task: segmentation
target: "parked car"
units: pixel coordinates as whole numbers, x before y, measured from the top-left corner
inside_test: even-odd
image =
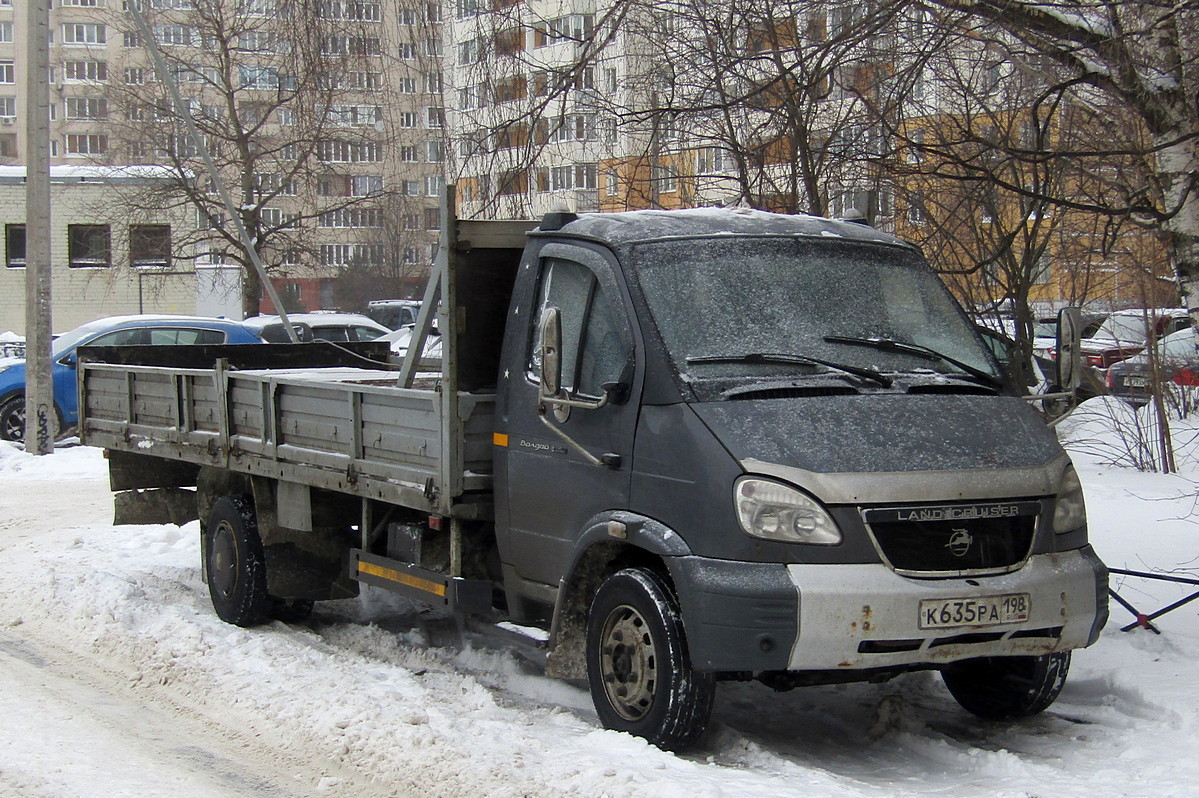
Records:
[[[422,303],[418,300],[406,299],[387,299],[369,301],[364,313],[366,316],[392,330],[398,330],[404,326],[415,323]]]
[[[402,361],[407,352],[411,338],[415,328],[415,324],[407,324],[379,339],[388,342],[394,359],[398,361]],[[433,327],[425,342],[423,353],[423,359],[440,359],[442,355],[442,341],[437,328]]]
[[[1090,364],[1101,369],[1107,369],[1113,364],[1127,359],[1141,352],[1148,343],[1190,326],[1190,318],[1185,309],[1131,309],[1114,312],[1105,319],[1093,336],[1083,338],[1079,349]]]
[[[1056,316],[1044,316],[1036,319],[1033,326],[1033,335],[1034,339],[1033,350],[1035,356],[1053,359],[1057,344],[1057,328],[1058,320]],[[1091,311],[1084,311],[1082,315],[1082,326],[1080,334],[1082,339],[1094,337],[1109,314]]]
[[[288,319],[295,329],[301,342],[319,341],[342,342],[370,341],[391,333],[390,329],[361,314],[329,312],[288,314]],[[278,315],[265,315],[248,318],[242,323],[257,332],[262,341],[269,343],[288,343],[290,339]]]
[[[226,319],[179,316],[140,315],[136,316],[110,317],[89,322],[57,337],[52,344],[52,374],[54,402],[60,429],[67,429],[77,423],[76,349],[80,346],[164,345],[260,343],[258,336],[238,322]],[[24,360],[17,360],[0,370],[0,439],[13,441],[24,439],[26,367]]]
[[[1199,386],[1199,340],[1193,327],[1188,327],[1162,338],[1156,346],[1159,379],[1162,384],[1171,383],[1181,386]],[[1141,406],[1150,402],[1154,386],[1152,366],[1149,353],[1143,352],[1124,361],[1115,364],[1107,371],[1107,384],[1111,394],[1135,406]]]
[[[1063,415],[1082,401],[1107,393],[1103,378],[1093,366],[1084,365],[1081,382],[1074,398],[1045,399],[1040,402],[1041,410],[1047,418],[1054,419]],[[1027,396],[1036,396],[1061,392],[1056,381],[1057,364],[1052,360],[1034,351],[1025,373],[1029,381],[1024,385],[1016,385],[1017,389]],[[978,331],[1008,376],[1009,381],[1015,383],[1012,363],[1012,354],[1015,350],[1015,342],[1008,336],[984,325],[977,325]],[[1055,318],[1053,336],[1056,345],[1057,323]]]

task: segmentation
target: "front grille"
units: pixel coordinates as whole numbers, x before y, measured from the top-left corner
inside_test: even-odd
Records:
[[[897,571],[910,574],[967,573],[999,572],[1013,569],[1028,557],[1033,540],[1040,503],[1033,501],[996,503],[874,508],[863,511],[863,518],[881,555]]]

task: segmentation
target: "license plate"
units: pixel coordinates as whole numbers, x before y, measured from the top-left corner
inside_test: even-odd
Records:
[[[1147,387],[1149,378],[1142,376],[1129,375],[1125,377],[1125,385],[1129,387],[1142,388]]]
[[[930,600],[920,601],[919,629],[940,629],[990,626],[1025,622],[1030,618],[1031,603],[1029,594],[1022,593],[994,596]]]

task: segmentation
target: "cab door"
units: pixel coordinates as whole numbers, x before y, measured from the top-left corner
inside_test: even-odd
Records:
[[[509,391],[499,422],[505,445],[497,463],[499,483],[497,536],[507,572],[544,586],[556,586],[572,557],[576,541],[590,518],[606,510],[628,508],[634,437],[640,388],[633,327],[628,311],[627,294],[608,258],[580,247],[550,244],[543,248],[537,261],[527,266],[539,270],[534,287],[526,293],[524,340],[508,340],[507,368],[501,376]],[[601,407],[572,407],[543,403],[540,398],[541,348],[539,323],[547,308],[556,308],[560,317],[562,396]]]

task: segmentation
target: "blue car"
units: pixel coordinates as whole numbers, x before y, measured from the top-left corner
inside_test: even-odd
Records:
[[[89,322],[56,338],[52,346],[52,373],[54,401],[60,430],[78,424],[77,392],[76,349],[80,346],[244,344],[261,342],[255,333],[238,322],[225,319],[196,317],[140,315],[107,318]],[[0,440],[16,441],[24,439],[26,367],[23,360],[11,360],[6,366],[0,361]]]

